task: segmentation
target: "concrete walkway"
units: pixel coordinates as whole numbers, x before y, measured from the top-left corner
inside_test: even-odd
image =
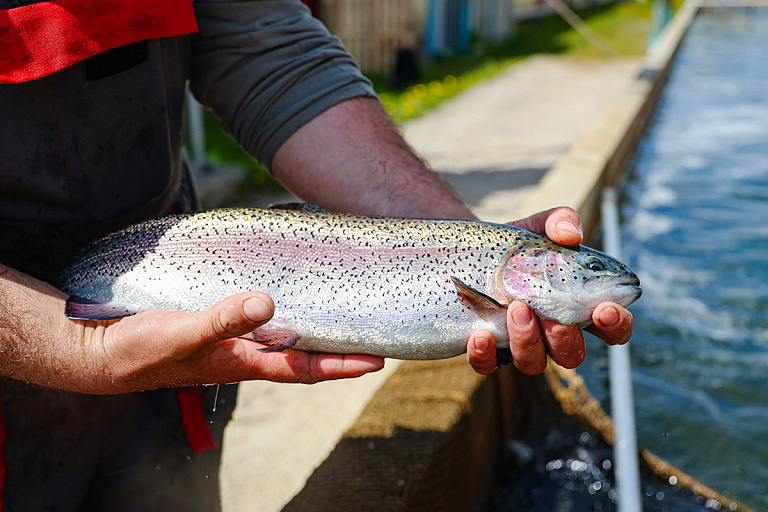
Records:
[[[482,219],[504,222],[532,213],[521,210],[521,198],[530,191],[583,131],[601,115],[606,104],[629,84],[639,71],[641,60],[590,60],[559,57],[535,57],[515,66],[506,72],[457,96],[404,128],[405,137],[437,170],[444,174]],[[397,365],[397,361],[388,361],[384,371],[358,379],[305,386],[254,382],[242,383],[234,418],[225,434],[223,465],[220,475],[224,512],[277,512],[302,488],[307,477],[329,454],[342,434],[355,420],[369,399]]]
[[[406,126],[404,132],[407,139],[436,170],[444,174],[480,218],[495,222],[506,222],[533,213],[521,211],[521,196],[535,186],[547,170],[553,166],[575,140],[601,113],[614,94],[625,89],[639,71],[640,60],[606,60],[541,56],[531,58],[495,79],[482,83]]]

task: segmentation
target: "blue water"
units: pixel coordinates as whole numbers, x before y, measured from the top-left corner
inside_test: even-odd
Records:
[[[640,276],[645,294],[631,309],[635,316],[635,332],[631,344],[639,444],[677,465],[706,484],[759,510],[768,510],[768,10],[731,10],[698,16],[683,43],[649,131],[639,147],[622,200],[624,259]],[[582,372],[593,392],[610,408],[606,389],[605,350],[594,339],[588,344],[593,356]]]

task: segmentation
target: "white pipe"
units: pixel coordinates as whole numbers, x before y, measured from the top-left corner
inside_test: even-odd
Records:
[[[619,496],[618,512],[642,512],[639,466],[632,385],[629,345],[625,345],[609,347],[611,407],[614,424],[614,472],[616,476],[616,485]],[[621,260],[621,244],[616,194],[614,188],[607,188],[603,191],[602,206],[602,223],[605,251],[615,258]]]

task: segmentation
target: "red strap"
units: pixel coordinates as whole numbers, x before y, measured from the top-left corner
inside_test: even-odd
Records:
[[[0,10],[0,83],[22,83],[42,77],[63,69],[96,54],[137,41],[190,34],[198,30],[191,0],[60,0],[36,2],[19,7]]]
[[[194,386],[192,387],[182,387],[176,388],[176,392],[181,409],[182,419],[182,423],[185,433],[187,441],[194,454],[196,454],[208,449],[216,448],[217,444],[213,438],[208,427],[202,403],[199,387]]]

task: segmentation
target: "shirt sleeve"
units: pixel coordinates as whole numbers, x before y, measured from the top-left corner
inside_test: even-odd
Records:
[[[375,96],[375,92],[339,39],[331,35],[322,23],[312,17],[308,9],[298,0],[195,0],[195,9],[200,32],[193,39],[190,85],[196,99],[219,115],[229,133],[253,156],[269,169],[275,153],[286,139],[304,124],[325,110],[347,99],[362,96]]]

